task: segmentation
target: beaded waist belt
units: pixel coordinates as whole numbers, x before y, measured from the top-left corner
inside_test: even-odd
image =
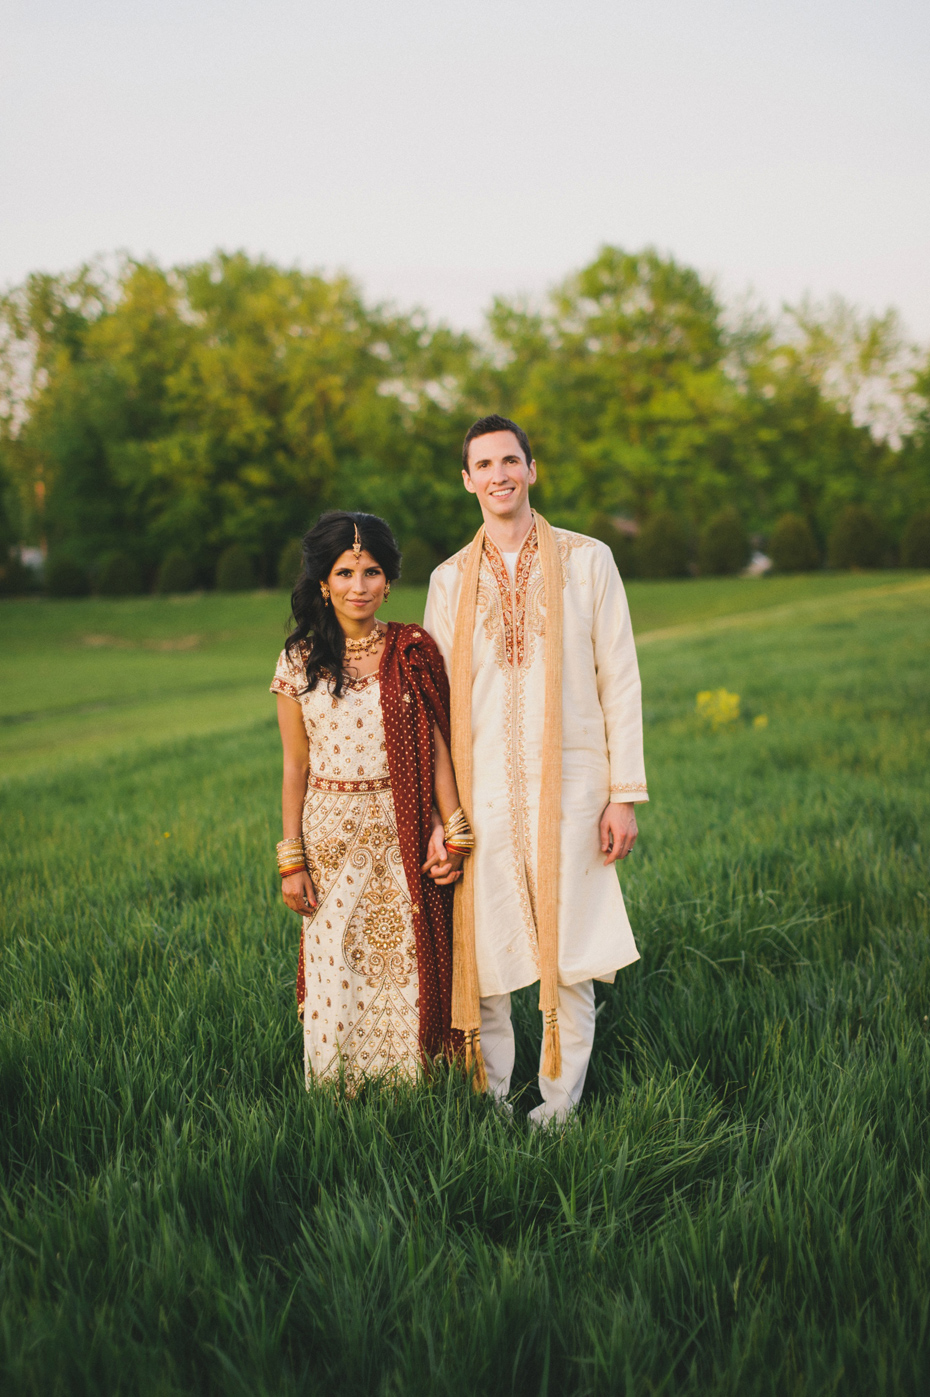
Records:
[[[363,779],[352,781],[333,779],[310,773],[308,780],[308,788],[316,791],[342,793],[360,793],[385,790],[390,789],[391,785],[390,777]]]

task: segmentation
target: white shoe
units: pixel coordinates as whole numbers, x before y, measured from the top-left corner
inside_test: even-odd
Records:
[[[553,1110],[544,1102],[529,1113],[527,1118],[530,1125],[536,1129],[547,1128],[551,1126],[566,1126],[571,1123],[577,1118],[575,1109],[571,1107],[561,1107]]]

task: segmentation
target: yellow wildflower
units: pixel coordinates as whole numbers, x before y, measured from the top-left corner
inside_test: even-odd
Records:
[[[753,719],[753,728],[762,729],[767,727],[769,722],[768,716],[765,714],[757,714]]]
[[[696,709],[699,716],[709,723],[713,729],[717,730],[737,720],[740,715],[740,695],[728,692],[724,687],[716,690],[701,691],[697,694]]]

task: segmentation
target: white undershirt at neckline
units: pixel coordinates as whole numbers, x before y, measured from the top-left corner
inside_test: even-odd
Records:
[[[515,571],[518,558],[519,558],[520,550],[513,552],[502,552],[502,556],[506,566],[510,579],[512,585],[515,581]]]

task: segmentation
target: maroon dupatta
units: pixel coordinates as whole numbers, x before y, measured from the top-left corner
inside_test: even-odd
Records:
[[[450,742],[449,685],[441,655],[433,639],[418,625],[389,623],[380,669],[380,691],[388,762],[401,852],[411,900],[417,953],[419,989],[419,1043],[425,1061],[455,1051],[461,1036],[451,1030],[452,955],[451,946],[453,886],[441,887],[420,871],[432,832],[434,769],[434,724],[438,727],[448,747]]]

